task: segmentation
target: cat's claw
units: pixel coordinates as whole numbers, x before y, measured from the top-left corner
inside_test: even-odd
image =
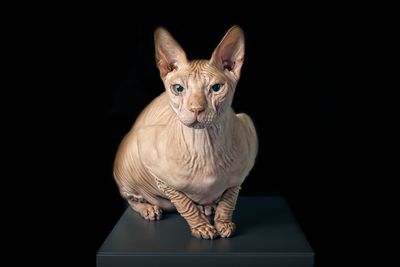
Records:
[[[221,237],[226,238],[228,238],[233,235],[236,229],[236,224],[230,221],[222,221],[218,220],[216,221],[215,222],[215,227]]]
[[[205,224],[191,229],[192,235],[198,238],[207,239],[211,239],[211,240],[216,238],[218,234],[216,229],[211,225],[207,224]]]

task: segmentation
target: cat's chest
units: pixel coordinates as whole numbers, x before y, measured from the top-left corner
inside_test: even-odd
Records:
[[[183,192],[196,202],[200,204],[208,204],[213,202],[221,196],[227,188],[241,184],[241,177],[238,171],[227,164],[223,164],[222,161],[218,162],[211,160],[205,162],[197,157],[198,164],[195,160],[193,164],[181,164],[178,162],[171,163],[171,170],[162,179],[176,189]]]
[[[168,174],[170,174],[170,179],[174,181],[177,189],[195,191],[205,192],[211,188],[228,186],[233,182],[240,172],[240,157],[230,150],[226,149],[226,152],[215,152],[204,155],[195,153],[191,154],[187,152],[179,155],[170,155],[166,154],[164,161],[169,163],[168,166]]]
[[[183,192],[196,202],[201,203],[209,203],[220,197],[227,188],[240,185],[245,175],[246,169],[245,158],[241,144],[235,143],[235,146],[222,146],[220,143],[218,150],[212,147],[205,149],[194,150],[184,149],[177,149],[177,146],[170,142],[167,142],[162,130],[158,130],[154,128],[141,132],[139,139],[139,153],[144,164],[151,174],[177,190]]]

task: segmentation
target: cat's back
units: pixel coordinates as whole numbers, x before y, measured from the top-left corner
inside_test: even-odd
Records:
[[[145,140],[149,138],[154,141],[154,136],[159,132],[161,128],[165,128],[164,126],[174,117],[174,113],[169,105],[168,99],[166,93],[164,92],[153,100],[141,113],[131,129],[125,136],[121,142],[118,149],[114,165],[114,174],[118,182],[118,177],[122,177],[131,176],[127,174],[133,165],[140,169],[141,167],[140,161],[136,152],[138,151],[138,141],[139,136],[144,134],[146,136]]]
[[[149,126],[153,126],[157,125],[157,126],[169,124],[167,123],[176,116],[170,106],[168,98],[165,92],[164,92],[154,99],[142,112],[137,119],[133,127],[132,131],[136,131],[142,128]]]
[[[165,126],[170,120],[174,118],[174,113],[169,105],[168,99],[166,93],[164,92],[147,105],[140,114],[136,120],[133,126],[129,132],[125,136],[121,142],[118,150],[117,157],[124,157],[127,155],[131,155],[127,152],[132,151],[136,151],[136,143],[138,135],[144,131],[148,135],[154,133],[154,127],[150,127],[155,125],[158,131]],[[153,128],[153,131],[150,129]]]

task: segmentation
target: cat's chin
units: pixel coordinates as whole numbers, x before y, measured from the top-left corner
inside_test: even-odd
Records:
[[[188,127],[196,129],[204,129],[206,127],[203,123],[196,121],[195,122],[189,125],[188,126]]]
[[[203,129],[207,127],[208,126],[203,123],[198,121],[197,121],[190,123],[186,123],[182,122],[182,124],[183,124],[187,127],[195,129]]]

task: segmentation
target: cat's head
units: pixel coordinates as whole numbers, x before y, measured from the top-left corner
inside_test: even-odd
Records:
[[[158,28],[155,32],[155,40],[156,62],[169,97],[171,106],[176,113],[180,121],[186,126],[196,128],[204,128],[209,126],[221,118],[231,105],[236,85],[240,77],[240,72],[244,58],[244,35],[242,29],[237,26],[233,26],[226,34],[213,53],[210,60],[198,60],[188,61],[185,52],[165,28]]]

